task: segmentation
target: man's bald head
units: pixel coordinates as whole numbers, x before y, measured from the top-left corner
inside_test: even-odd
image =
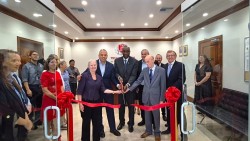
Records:
[[[154,64],[154,57],[152,55],[148,55],[145,57],[145,61],[147,65],[149,68],[153,68]]]

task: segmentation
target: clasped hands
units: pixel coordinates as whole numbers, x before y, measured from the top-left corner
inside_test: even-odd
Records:
[[[121,91],[122,94],[127,93],[129,90],[128,85],[122,85],[122,83],[120,84],[118,84],[117,89],[118,87],[119,91]]]

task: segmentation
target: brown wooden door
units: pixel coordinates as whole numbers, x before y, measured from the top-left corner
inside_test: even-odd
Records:
[[[39,59],[44,58],[44,54],[43,43],[36,41],[20,37],[17,37],[17,50],[21,58],[21,65],[19,69],[19,75],[21,71],[23,65],[26,64],[29,60],[30,62],[29,53],[32,49],[33,50],[37,51],[39,55]]]
[[[221,35],[222,36],[218,36],[208,39],[204,40],[199,42],[199,56],[202,55],[206,55],[210,61],[211,64],[213,68],[213,71],[211,77],[213,92],[213,96],[215,97],[215,101],[217,101],[221,94],[222,86],[223,86],[222,81],[222,72],[223,74],[222,67],[222,63],[223,65],[222,58],[223,53],[222,50],[222,42],[223,36]]]

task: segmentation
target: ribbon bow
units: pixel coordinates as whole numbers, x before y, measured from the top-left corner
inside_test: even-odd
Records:
[[[175,103],[179,99],[181,94],[180,90],[173,86],[170,87],[166,90],[165,97],[167,101],[167,102],[171,103]]]
[[[57,105],[60,109],[64,109],[69,107],[71,105],[71,101],[74,97],[73,93],[69,92],[65,92],[58,94],[57,99],[57,104],[59,105]]]

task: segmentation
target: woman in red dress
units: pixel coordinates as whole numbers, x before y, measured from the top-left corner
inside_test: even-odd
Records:
[[[62,80],[60,75],[58,71],[56,71],[57,62],[55,57],[54,55],[50,55],[46,61],[44,67],[45,71],[42,73],[41,78],[41,84],[43,92],[42,107],[41,119],[43,119],[43,112],[46,107],[51,106],[55,106],[57,105],[56,100],[57,95],[63,92],[64,91],[63,86]],[[47,125],[49,133],[57,134],[56,131],[57,131],[56,120],[55,121],[56,116],[56,112],[53,110],[48,110],[47,115],[48,122]],[[62,115],[64,114],[61,110],[60,113]],[[49,128],[53,130],[50,132]]]

